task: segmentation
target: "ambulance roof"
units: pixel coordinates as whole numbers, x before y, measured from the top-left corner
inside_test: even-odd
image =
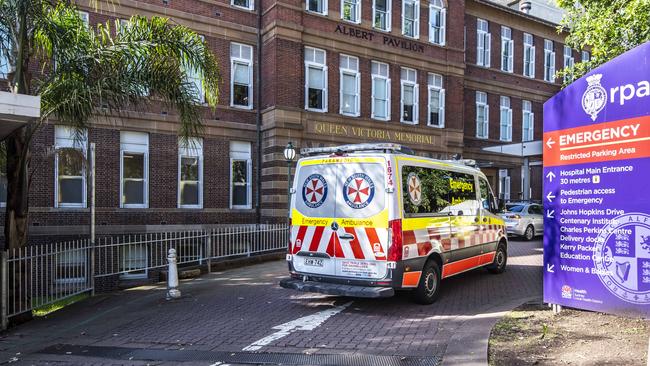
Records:
[[[356,144],[314,148],[305,148],[301,149],[302,160],[320,159],[324,157],[351,156],[395,156],[414,157],[438,165],[445,167],[452,167],[468,173],[477,173],[482,176],[484,175],[477,166],[475,161],[470,159],[452,160],[443,160],[417,156],[412,149],[399,144],[389,143],[366,143],[364,144]]]

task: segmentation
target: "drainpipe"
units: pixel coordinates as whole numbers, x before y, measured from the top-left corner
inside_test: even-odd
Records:
[[[262,88],[262,80],[261,76],[262,72],[262,2],[261,0],[258,2],[257,37],[257,58],[256,89],[257,113],[256,111],[257,153],[257,167],[256,212],[256,221],[259,225],[261,222],[261,192],[262,186],[261,182],[262,174],[262,128],[262,98],[261,94]]]

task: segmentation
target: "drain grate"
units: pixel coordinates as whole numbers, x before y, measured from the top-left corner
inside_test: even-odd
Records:
[[[64,344],[59,344],[42,349],[39,353],[47,354],[81,356],[125,360],[160,361],[180,362],[193,361],[204,361],[228,363],[239,363],[263,365],[308,365],[331,366],[436,366],[441,363],[444,349],[440,346],[433,357],[394,356],[383,356],[356,354],[312,354],[290,353],[264,353],[182,350],[169,350],[104,346],[87,346]]]

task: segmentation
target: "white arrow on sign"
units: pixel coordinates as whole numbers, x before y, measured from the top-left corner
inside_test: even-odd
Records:
[[[553,265],[549,263],[547,263],[547,272],[552,273],[554,273],[554,265]]]
[[[551,202],[552,202],[553,199],[557,197],[553,195],[552,192],[549,192],[546,197],[550,203]]]
[[[553,180],[556,176],[551,170],[546,176],[549,180],[551,183]]]
[[[548,210],[547,213],[546,217],[552,219],[554,218],[554,210]]]
[[[551,138],[550,137],[546,143],[546,144],[550,150],[551,147],[552,149],[552,145],[555,144],[555,141],[551,140],[553,139]]]

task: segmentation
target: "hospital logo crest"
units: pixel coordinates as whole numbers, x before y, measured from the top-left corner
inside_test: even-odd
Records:
[[[595,121],[600,111],[605,107],[607,100],[607,91],[601,86],[600,81],[602,77],[602,74],[594,74],[586,78],[588,85],[582,97],[582,107],[585,112],[590,115],[592,121]]]
[[[412,203],[417,206],[422,202],[422,191],[421,182],[416,173],[410,173],[407,178],[407,186],[408,190],[409,198]]]
[[[363,173],[356,173],[347,178],[343,186],[343,194],[347,205],[355,209],[361,209],[367,207],[373,199],[375,187],[374,183],[370,177]]]
[[[308,176],[303,185],[302,192],[302,196],[304,204],[308,207],[313,208],[317,208],[321,206],[324,202],[327,196],[328,188],[327,182],[322,175],[318,174],[313,174]]]
[[[650,216],[642,213],[630,213],[613,218],[610,223],[602,228],[595,242],[594,261],[594,271],[608,290],[613,294],[624,301],[637,304],[650,304],[650,248],[647,243],[650,239]]]

